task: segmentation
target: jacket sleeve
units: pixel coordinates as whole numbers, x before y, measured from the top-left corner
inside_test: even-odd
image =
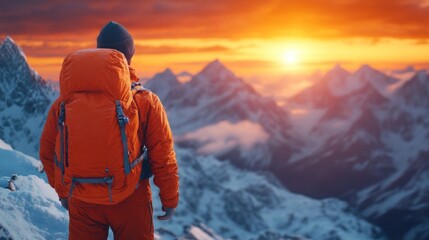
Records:
[[[161,102],[157,96],[151,92],[142,93],[149,104],[144,106],[138,108],[147,114],[141,117],[141,126],[146,128],[142,131],[146,132],[144,139],[145,144],[148,149],[149,159],[154,177],[154,183],[160,190],[160,198],[163,206],[167,208],[176,208],[178,204],[179,194],[179,185],[178,166],[174,149],[173,137],[165,110]],[[144,110],[141,108],[147,108]]]
[[[58,100],[56,100],[51,107],[48,114],[44,127],[40,141],[40,145],[39,156],[42,163],[45,171],[47,175],[49,184],[54,188],[54,164],[55,144],[57,133],[57,124],[56,126],[57,118],[57,112]]]

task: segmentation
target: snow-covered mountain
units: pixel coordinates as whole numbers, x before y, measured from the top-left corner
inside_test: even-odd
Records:
[[[159,95],[170,117],[175,120],[171,123],[177,142],[182,146],[192,146],[199,149],[199,153],[212,154],[224,159],[229,159],[237,165],[253,168],[266,168],[276,159],[286,160],[288,156],[297,145],[290,136],[290,128],[287,113],[277,106],[274,100],[261,96],[250,86],[223,65],[218,59],[207,65],[202,71],[198,73],[188,82],[180,83],[177,78],[169,69],[149,80],[145,86]]]
[[[388,173],[387,168],[392,165],[390,157],[386,155],[380,137],[384,129],[381,125],[384,117],[388,115],[389,107],[389,98],[382,93],[391,84],[397,81],[365,65],[353,74],[337,66],[318,83],[294,97],[291,102],[296,104],[292,107],[306,109],[308,115],[315,110],[320,112],[318,118],[304,133],[300,133],[301,128],[295,127],[296,136],[302,139],[305,150],[301,152],[295,152],[289,161],[277,164],[277,169],[288,171],[281,179],[293,189],[315,197],[340,196],[356,191],[383,179]],[[303,116],[292,117],[292,122],[299,124],[307,114]],[[307,181],[296,181],[304,175],[312,175]],[[364,172],[365,177],[356,182]],[[372,157],[373,161],[366,161]]]
[[[416,179],[424,179],[428,171],[423,167],[415,177],[416,167],[425,163],[417,146],[424,145],[428,127],[422,122],[426,115],[417,115],[413,117],[410,112],[421,112],[426,105],[428,97],[427,72],[422,70],[412,79],[405,79],[404,75],[416,70],[409,69],[389,75],[365,65],[355,72],[351,73],[338,66],[331,70],[319,82],[290,99],[284,110],[289,113],[267,124],[266,119],[252,118],[248,112],[260,112],[260,116],[267,116],[273,120],[278,118],[264,112],[270,107],[247,104],[251,98],[262,103],[266,99],[248,90],[249,86],[237,78],[218,61],[214,61],[187,83],[181,85],[170,70],[167,76],[158,75],[156,79],[150,80],[146,86],[154,89],[162,84],[161,79],[168,79],[169,83],[162,85],[163,91],[169,91],[162,99],[170,116],[175,119],[183,119],[173,126],[177,139],[185,146],[197,149],[197,153],[208,154],[217,154],[242,149],[245,141],[235,136],[240,135],[246,140],[258,135],[252,154],[240,158],[236,155],[226,154],[226,158],[233,159],[235,165],[249,167],[249,158],[260,160],[257,156],[262,156],[268,163],[256,166],[268,169],[278,177],[282,183],[294,191],[318,198],[339,197],[357,207],[370,219],[384,228],[392,238],[423,239],[429,232],[423,227],[427,225],[423,212],[428,209],[422,199],[412,196],[426,196],[428,189],[426,183],[416,184]],[[278,152],[270,147],[270,142],[276,142],[285,150]],[[402,175],[406,173],[411,174],[413,179]],[[398,211],[397,201],[403,203]],[[236,113],[244,113],[242,117],[238,118]],[[426,129],[419,135],[414,135],[422,129]],[[260,133],[261,125],[266,134]],[[398,217],[390,218],[399,211]],[[253,129],[253,133],[249,135],[249,129]],[[273,107],[277,113],[279,107]],[[283,136],[276,139],[276,134]],[[403,194],[407,190],[411,194]],[[390,182],[394,182],[394,189]]]
[[[173,219],[167,222],[155,222],[156,234],[159,239],[221,239],[225,238],[242,239],[384,239],[379,229],[358,217],[345,202],[333,199],[315,200],[289,192],[270,175],[258,174],[238,169],[227,162],[222,162],[212,157],[196,157],[192,151],[177,149],[180,168],[181,186],[181,202]],[[67,239],[68,217],[66,211],[62,209],[55,193],[46,181],[45,175],[38,172],[40,161],[16,151],[0,140],[0,238],[25,239]],[[14,184],[18,190],[11,191],[5,187],[13,174],[18,174]],[[155,214],[161,214],[159,201],[154,201]]]
[[[376,101],[381,97],[388,97],[389,93],[387,90],[389,86],[398,82],[399,80],[374,69],[367,65],[364,65],[353,74],[344,69],[339,64],[330,71],[318,82],[314,85],[302,91],[290,99],[294,103],[306,104],[317,107],[331,107],[336,104],[343,104],[341,100],[356,101],[361,100],[355,98],[362,98]],[[359,105],[348,107],[359,108],[364,107]],[[356,104],[360,102],[352,102]]]
[[[398,90],[397,94],[398,96],[406,106],[413,108],[418,108],[422,109],[429,107],[429,72],[426,70],[420,70],[409,80],[401,86]]]
[[[56,94],[35,71],[30,68],[23,52],[20,48],[10,37],[6,37],[0,47],[0,138],[4,139],[14,146],[14,148],[30,153],[32,156],[36,156],[38,151],[38,143],[45,118],[45,114],[52,100]]]
[[[427,201],[429,194],[429,176],[428,159],[429,146],[426,144],[429,138],[429,124],[427,111],[429,79],[426,71],[419,71],[409,79],[396,79],[365,66],[354,73],[349,73],[338,67],[329,72],[322,81],[292,98],[289,107],[307,111],[306,114],[291,117],[294,126],[298,126],[303,120],[311,123],[305,133],[297,133],[304,143],[306,150],[293,155],[286,165],[283,181],[291,190],[315,197],[340,197],[360,209],[364,215],[383,228],[392,239],[427,239],[429,235],[427,216],[429,209]],[[303,176],[312,176],[301,182]],[[314,118],[310,121],[304,118]]]

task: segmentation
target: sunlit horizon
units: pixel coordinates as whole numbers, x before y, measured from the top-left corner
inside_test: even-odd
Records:
[[[318,71],[326,72],[338,64],[349,71],[353,71],[366,64],[381,70],[390,70],[401,69],[411,66],[418,68],[425,68],[429,67],[427,56],[429,52],[429,45],[415,44],[410,40],[403,40],[387,39],[381,43],[368,42],[363,39],[330,41],[310,40],[306,39],[293,41],[283,40],[267,40],[249,39],[229,41],[222,39],[209,40],[187,39],[175,40],[173,41],[184,50],[179,53],[177,49],[169,51],[169,45],[173,40],[162,40],[158,41],[148,40],[136,40],[136,51],[131,64],[136,69],[139,76],[145,78],[150,77],[157,73],[169,68],[178,73],[185,71],[195,74],[208,63],[216,59],[227,65],[238,75],[247,78],[256,76],[261,77],[266,77],[296,74],[311,74]],[[27,57],[29,64],[45,78],[54,81],[58,79],[61,64],[66,55],[76,50],[95,47],[95,41],[82,43],[60,42],[39,43],[21,39],[10,36],[20,45]],[[217,42],[236,50],[231,50],[220,53],[216,50],[205,52],[201,52],[190,49],[195,47],[207,48],[209,41]],[[63,57],[59,52],[52,55],[46,54],[50,47],[61,48],[66,45],[69,50],[64,50]],[[155,47],[160,51],[164,48],[165,52],[146,52]]]
[[[308,84],[302,76],[309,76],[315,73],[325,73],[338,64],[352,72],[366,64],[383,71],[397,69],[403,69],[411,65],[418,69],[429,68],[429,32],[428,23],[429,6],[426,0],[394,1],[383,0],[379,1],[365,0],[360,1],[340,0],[319,2],[306,0],[292,2],[279,0],[263,1],[220,1],[207,2],[183,0],[164,1],[127,2],[126,12],[123,4],[109,1],[100,3],[90,1],[43,3],[37,5],[17,3],[6,4],[0,15],[0,41],[10,35],[23,49],[32,68],[45,78],[54,81],[58,80],[62,62],[66,55],[76,50],[86,48],[95,48],[98,32],[106,23],[112,20],[120,23],[127,28],[134,38],[136,51],[131,63],[140,78],[149,78],[169,67],[176,73],[184,71],[195,74],[211,61],[218,59],[240,77],[257,86],[265,85],[271,86],[287,79],[286,89],[299,89]],[[72,18],[78,13],[79,19]],[[300,76],[295,78],[289,76]]]

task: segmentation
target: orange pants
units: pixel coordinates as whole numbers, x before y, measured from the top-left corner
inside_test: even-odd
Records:
[[[69,215],[70,219],[69,228],[69,240],[107,240],[109,227],[113,230],[115,240],[130,239],[154,239],[153,214],[152,202],[147,199],[147,192],[145,187],[140,186],[132,195],[122,202],[115,205],[99,205],[86,203],[72,198],[69,202]]]

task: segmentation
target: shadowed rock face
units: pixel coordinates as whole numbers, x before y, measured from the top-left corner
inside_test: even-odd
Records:
[[[171,125],[176,136],[177,145],[199,147],[202,143],[185,141],[179,136],[199,129],[225,121],[236,124],[246,120],[260,125],[270,137],[265,144],[256,145],[250,149],[232,148],[231,150],[218,155],[222,159],[228,159],[238,166],[255,169],[267,169],[273,160],[272,152],[276,152],[278,148],[289,149],[290,153],[292,148],[296,148],[296,144],[290,134],[289,127],[288,114],[275,103],[272,99],[263,97],[256,92],[252,87],[236,76],[219,61],[215,60],[207,65],[202,71],[198,73],[188,82],[181,84],[168,69],[163,73],[155,76],[144,85],[159,95],[171,119]]]
[[[44,80],[28,66],[25,56],[21,50],[10,37],[7,37],[0,46],[0,124],[3,126],[0,131],[0,138],[4,139],[17,149],[27,152],[36,157],[38,150],[38,142],[42,129],[45,115],[53,99],[58,94],[47,86]]]
[[[426,89],[426,75],[422,73],[406,83],[396,92],[389,92],[389,87],[399,81],[367,66],[362,67],[353,74],[337,66],[316,84],[290,99],[292,105],[310,106],[314,109],[323,109],[324,113],[308,134],[303,137],[298,137],[292,134],[294,130],[288,115],[278,110],[274,103],[262,98],[242,81],[238,79],[218,61],[214,61],[186,84],[178,85],[163,100],[171,117],[177,119],[180,111],[188,111],[183,121],[172,126],[177,135],[225,120],[233,122],[248,119],[261,124],[271,137],[267,143],[252,150],[255,156],[261,156],[256,160],[265,164],[257,164],[242,153],[241,148],[235,148],[218,157],[231,160],[235,165],[244,168],[267,169],[274,173],[286,187],[294,191],[318,198],[338,197],[348,201],[358,208],[369,218],[376,222],[385,221],[384,215],[396,210],[391,205],[383,209],[383,213],[373,214],[368,209],[379,204],[381,196],[386,193],[384,187],[387,181],[410,167],[409,157],[423,162],[423,159],[413,157],[418,154],[411,149],[398,150],[397,144],[402,145],[401,141],[411,143],[417,139],[416,130],[422,127],[424,132],[429,135],[429,125],[424,114],[410,114],[410,107],[417,106],[424,107],[429,95]],[[421,214],[412,210],[410,214],[403,215],[413,222],[422,222]],[[392,197],[400,195],[402,191],[406,191],[406,181],[398,185],[395,192],[388,192]],[[400,231],[403,236],[414,231],[408,220],[404,220],[404,227]],[[198,142],[184,142],[178,141],[179,145],[198,149],[202,144]],[[397,235],[399,228],[389,228],[389,224],[384,224],[385,229],[392,236]],[[411,200],[413,196],[400,196]],[[427,190],[413,189],[414,192]],[[414,209],[410,206],[405,209]],[[422,233],[421,226],[418,231]]]
[[[429,73],[425,70],[421,70],[410,80],[403,85],[398,91],[398,95],[404,103],[411,107],[425,108],[429,107]]]
[[[394,239],[422,239],[429,234],[428,230],[423,228],[429,207],[423,196],[429,196],[429,185],[428,181],[429,173],[425,152],[429,151],[429,145],[425,144],[429,135],[428,113],[427,108],[429,100],[429,79],[426,71],[420,71],[396,90],[386,96],[388,85],[398,82],[371,70],[367,67],[363,67],[354,74],[343,74],[342,81],[353,80],[367,81],[361,87],[342,95],[336,95],[329,89],[330,79],[326,78],[291,99],[298,104],[306,104],[321,109],[325,109],[325,113],[314,127],[306,142],[314,142],[319,138],[322,144],[317,150],[287,165],[282,180],[291,190],[318,198],[331,197],[340,197],[358,208],[362,214],[380,226]],[[343,124],[343,129],[328,137],[323,137],[327,132],[326,127],[339,122]],[[311,97],[309,93],[320,96],[317,98]]]

